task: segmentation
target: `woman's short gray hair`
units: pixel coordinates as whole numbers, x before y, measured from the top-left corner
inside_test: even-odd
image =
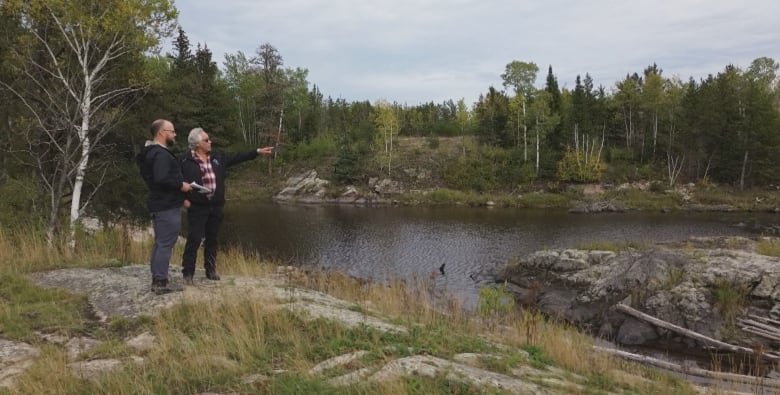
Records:
[[[203,129],[198,127],[191,130],[189,134],[187,139],[189,148],[194,149],[201,141],[201,134],[206,132]]]

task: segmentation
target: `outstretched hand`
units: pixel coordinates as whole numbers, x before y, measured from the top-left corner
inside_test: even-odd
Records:
[[[257,149],[257,153],[263,155],[271,155],[273,152],[274,147],[270,146],[266,146],[268,147],[259,148]]]

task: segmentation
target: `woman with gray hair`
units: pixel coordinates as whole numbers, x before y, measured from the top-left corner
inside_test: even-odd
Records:
[[[184,283],[188,285],[194,285],[194,275],[198,250],[202,242],[204,249],[204,265],[207,279],[212,280],[221,279],[216,270],[217,242],[217,234],[223,218],[226,169],[242,162],[254,159],[259,155],[271,155],[273,147],[258,148],[249,152],[237,154],[226,154],[212,153],[210,136],[201,128],[193,128],[188,135],[189,151],[182,156],[181,169],[185,182],[194,183],[194,189],[187,194],[189,205],[187,212],[188,233],[182,260]]]

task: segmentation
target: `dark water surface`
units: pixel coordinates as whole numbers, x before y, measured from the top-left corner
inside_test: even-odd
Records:
[[[457,295],[467,308],[474,305],[479,285],[472,279],[488,268],[504,263],[509,259],[543,249],[572,248],[591,242],[648,242],[682,240],[691,236],[748,235],[748,230],[736,224],[754,222],[767,223],[777,221],[778,215],[747,213],[675,213],[671,214],[639,212],[580,215],[559,211],[495,208],[441,207],[391,207],[313,206],[228,203],[221,238],[225,244],[231,244],[297,265],[306,264],[339,270],[354,276],[378,280],[427,276],[445,263],[445,274],[437,279],[448,291]]]

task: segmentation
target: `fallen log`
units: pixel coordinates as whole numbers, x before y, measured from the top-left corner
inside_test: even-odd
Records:
[[[770,333],[760,329],[761,328],[750,327],[744,326],[739,328],[744,331],[764,338],[776,342],[780,342],[780,337],[773,333]]]
[[[768,333],[771,333],[780,336],[780,328],[775,327],[771,325],[765,324],[754,320],[738,318],[737,322],[744,325],[760,329]]]
[[[592,346],[595,351],[602,352],[628,360],[656,367],[683,374],[738,383],[763,386],[773,388],[780,388],[780,380],[736,374],[735,373],[719,372],[692,367],[688,367],[651,357],[615,349],[596,346]]]
[[[674,332],[693,339],[716,349],[738,353],[743,353],[753,355],[760,355],[764,358],[773,361],[779,361],[780,357],[771,354],[761,353],[757,353],[754,349],[727,343],[721,341],[701,334],[657,318],[639,311],[624,304],[617,304],[615,309],[636,318],[650,323],[654,325]]]
[[[767,324],[772,324],[776,325],[780,327],[780,321],[776,320],[766,317],[764,317],[752,314],[748,314],[748,317],[755,320],[763,322]]]

